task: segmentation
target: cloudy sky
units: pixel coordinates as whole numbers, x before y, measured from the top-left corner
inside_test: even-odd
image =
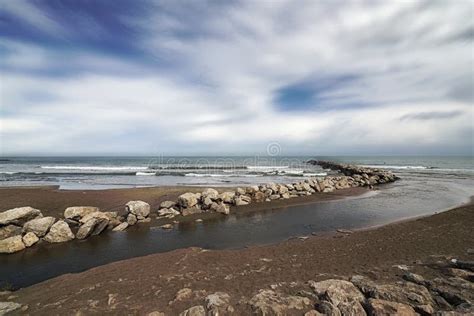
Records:
[[[472,1],[327,1],[323,0],[273,1],[210,1],[36,0],[0,0],[0,146],[2,155],[151,154],[244,154],[265,152],[268,143],[279,143],[282,154],[473,154],[473,124],[474,14]]]

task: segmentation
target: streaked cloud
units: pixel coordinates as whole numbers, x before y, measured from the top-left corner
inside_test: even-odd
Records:
[[[3,154],[39,153],[44,154],[157,154],[256,153],[264,151],[268,142],[276,141],[281,144],[284,154],[402,154],[406,153],[461,154],[471,153],[473,141],[473,8],[469,1],[427,1],[395,2],[351,1],[336,3],[319,1],[223,2],[139,1],[89,2],[64,1],[3,1],[0,10],[1,150]]]

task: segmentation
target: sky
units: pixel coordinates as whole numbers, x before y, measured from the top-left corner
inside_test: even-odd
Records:
[[[300,0],[296,1],[209,1],[187,0],[175,1],[129,0],[0,0],[0,150],[2,155],[155,155],[262,154],[275,144],[280,155],[473,155],[474,141],[474,2],[461,0],[381,1]]]

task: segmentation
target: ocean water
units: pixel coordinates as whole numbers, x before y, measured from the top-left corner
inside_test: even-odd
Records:
[[[4,157],[0,159],[0,186],[59,185],[61,189],[99,189],[152,186],[175,185],[228,186],[276,182],[293,182],[300,178],[331,174],[331,170],[327,170],[305,163],[310,159],[321,159],[352,163],[368,166],[390,169],[398,174],[423,177],[427,176],[431,177],[472,178],[474,174],[474,166],[473,157],[445,157],[383,156],[379,157],[347,156],[331,157],[297,156],[285,157],[279,156],[173,157]]]

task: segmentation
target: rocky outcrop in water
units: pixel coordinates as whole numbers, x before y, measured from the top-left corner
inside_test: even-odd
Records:
[[[390,171],[377,168],[373,168],[365,167],[349,164],[345,164],[328,161],[311,160],[307,163],[314,165],[318,165],[325,169],[335,170],[347,176],[353,177],[357,181],[363,185],[368,185],[382,184],[391,182],[395,181],[399,178]]]
[[[0,227],[0,253],[13,253],[24,249],[30,247],[39,242],[60,243],[69,241],[75,239],[83,239],[100,234],[107,229],[115,231],[120,231],[125,230],[128,226],[149,221],[150,207],[148,203],[141,201],[130,201],[125,206],[121,216],[115,212],[101,212],[98,207],[88,206],[78,206],[68,207],[64,212],[64,219],[57,220],[53,217],[44,217],[40,211],[31,207],[24,207],[12,209],[0,213],[1,224]]]

